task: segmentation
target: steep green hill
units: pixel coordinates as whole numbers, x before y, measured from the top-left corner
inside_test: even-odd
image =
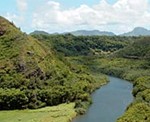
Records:
[[[102,80],[97,82],[92,76],[85,72],[84,68],[72,65],[66,60],[65,61],[59,58],[54,54],[56,53],[43,43],[31,37],[26,34],[21,32],[14,24],[8,21],[2,17],[0,17],[0,109],[12,109],[33,108],[37,108],[49,105],[55,105],[66,102],[79,100],[82,102],[89,102],[90,100],[89,94],[96,88],[100,86],[100,84],[106,82],[105,78]]]

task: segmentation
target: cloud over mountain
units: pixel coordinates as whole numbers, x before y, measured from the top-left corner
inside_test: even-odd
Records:
[[[27,21],[30,29],[31,30],[44,30],[50,32],[62,32],[76,30],[86,29],[91,30],[96,29],[106,31],[112,31],[116,33],[120,33],[129,31],[138,26],[143,27],[150,28],[150,23],[149,25],[150,17],[150,1],[148,0],[117,0],[115,3],[111,4],[106,1],[108,0],[101,0],[96,4],[89,5],[87,2],[83,3],[78,6],[69,6],[65,7],[66,3],[63,4],[63,3],[58,0],[57,1],[47,0],[42,1],[40,0],[35,0],[31,1],[27,0],[16,0],[17,2],[18,10],[21,12],[11,14],[7,13],[12,16],[7,17],[8,19],[13,17],[16,22],[17,20],[16,24],[21,23],[23,23],[18,25],[26,29],[26,23]],[[23,12],[23,16],[19,13]]]
[[[75,8],[64,9],[60,3],[52,1],[48,1],[35,12],[34,11],[33,17],[33,21],[32,21],[34,29],[35,28],[44,29],[48,30],[51,28],[58,30],[59,28],[64,29],[72,29],[76,27],[80,28],[84,27],[91,28],[100,28],[105,30],[108,25],[114,25],[115,28],[116,26],[117,31],[119,31],[127,29],[126,26],[130,29],[136,26],[144,26],[149,23],[150,18],[150,14],[149,10],[150,6],[148,0],[123,0],[119,0],[114,4],[108,4],[105,0],[101,0],[97,5],[90,6],[83,4],[85,5],[80,5],[79,7]]]

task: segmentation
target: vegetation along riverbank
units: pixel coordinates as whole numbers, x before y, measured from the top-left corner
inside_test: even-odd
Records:
[[[57,51],[59,54],[63,54],[71,63],[82,66],[86,68],[93,73],[102,73],[122,78],[131,81],[133,84],[133,90],[134,100],[132,104],[128,107],[124,115],[118,119],[118,122],[126,122],[139,121],[150,122],[150,73],[149,75],[150,69],[150,37],[119,37],[115,36],[111,37],[101,36],[78,36],[78,37],[71,35],[51,35],[47,36],[43,35],[35,35],[33,36],[39,39],[45,39],[46,43],[51,44],[53,49]]]

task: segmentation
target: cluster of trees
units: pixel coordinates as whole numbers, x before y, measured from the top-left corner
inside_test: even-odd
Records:
[[[135,122],[133,121],[138,122],[149,122],[150,120],[150,108],[149,104],[144,103],[140,102],[142,103],[137,103],[129,106],[129,108],[122,117],[117,120],[117,122]]]
[[[135,98],[134,102],[129,106],[126,112],[122,117],[118,119],[118,122],[122,122],[127,121],[125,122],[130,122],[134,120],[135,121],[140,121],[149,122],[150,120],[150,76],[143,76],[139,77],[134,81],[133,86],[134,84],[133,90],[133,94]]]
[[[28,81],[17,81],[19,80],[18,78],[16,82],[13,82],[13,76],[8,83],[8,79],[0,83],[0,109],[20,109],[31,108],[31,109],[40,107],[47,106],[57,105],[61,103],[77,101],[90,103],[91,102],[90,95],[96,88],[100,86],[102,81],[97,81],[91,76],[80,73],[80,76],[70,78],[67,80],[65,79],[62,84],[62,79],[58,80],[42,80],[41,83],[37,83],[40,82],[37,80],[33,82],[32,80],[28,79]]]
[[[85,89],[79,89],[75,87],[69,87],[71,88],[64,86],[55,86],[55,87],[47,89],[44,90],[43,88],[42,90],[40,89],[32,90],[32,91],[28,89],[24,90],[16,89],[13,88],[9,89],[0,89],[0,109],[15,109],[32,108],[37,108],[45,106],[48,106],[57,105],[61,103],[67,102],[71,102],[79,99],[83,101],[88,101],[89,97],[89,93],[85,91],[83,90]]]
[[[140,37],[131,45],[130,45],[122,50],[118,52],[118,54],[116,55],[123,57],[131,59],[150,59],[150,37]]]
[[[139,101],[143,101],[149,103],[150,101],[150,76],[144,76],[137,78],[133,85],[134,85],[133,94],[136,98],[138,102]]]

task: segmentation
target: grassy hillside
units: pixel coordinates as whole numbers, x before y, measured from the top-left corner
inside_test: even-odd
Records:
[[[51,107],[47,107],[39,109],[33,110],[21,110],[5,111],[1,111],[0,114],[0,120],[3,122],[61,122],[59,121],[64,122],[70,122],[70,120],[72,120],[76,115],[76,113],[74,109],[74,104],[72,103],[68,104],[62,104],[57,106]]]
[[[38,108],[46,106],[56,105],[62,103],[76,101],[78,101],[88,104],[90,103],[90,94],[98,87],[106,81],[106,79],[104,76],[101,81],[95,78],[87,72],[86,72],[84,68],[76,66],[71,64],[65,60],[58,58],[53,50],[49,48],[46,44],[39,41],[38,40],[23,33],[12,23],[8,21],[2,17],[0,17],[0,109],[15,109],[34,108]]]

